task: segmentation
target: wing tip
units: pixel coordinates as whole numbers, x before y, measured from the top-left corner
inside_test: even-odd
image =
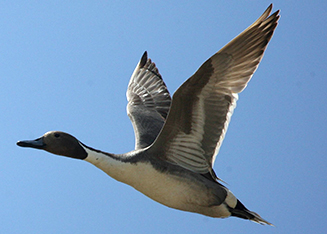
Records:
[[[269,17],[277,18],[277,22],[280,17],[279,12],[280,14],[280,10],[279,9],[270,15],[271,12],[273,7],[273,4],[271,3],[263,14],[266,14],[264,13],[268,12],[268,14],[266,18],[271,18]]]
[[[271,15],[270,16],[273,6],[273,4],[271,3],[260,17],[251,25],[250,25],[249,29],[250,28],[256,25],[261,24],[261,23],[269,18],[273,17],[278,19],[279,17],[279,15],[278,15],[280,11],[278,10]]]
[[[142,56],[140,60],[139,66],[142,67],[144,67],[145,63],[146,64],[148,57],[147,51],[145,51]]]
[[[268,12],[269,15],[273,7],[273,3],[271,3],[266,10],[266,13],[268,10],[269,14]]]

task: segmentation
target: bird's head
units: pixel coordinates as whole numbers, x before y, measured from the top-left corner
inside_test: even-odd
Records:
[[[58,131],[51,131],[46,133],[41,137],[34,140],[30,140],[18,141],[16,145],[23,147],[28,147],[37,149],[41,149],[57,155],[60,155],[78,159],[84,159],[87,157],[87,153],[80,142],[76,138],[69,134],[64,132]]]

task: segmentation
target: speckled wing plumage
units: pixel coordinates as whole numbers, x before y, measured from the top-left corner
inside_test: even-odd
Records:
[[[135,134],[135,149],[139,149],[144,148],[152,144],[162,128],[168,113],[171,103],[171,98],[166,86],[158,70],[153,62],[147,58],[147,52],[145,52],[135,69],[131,77],[126,94],[128,102],[127,109],[128,116],[129,116],[133,125]]]
[[[279,18],[278,11],[269,16],[273,5],[270,5],[260,18],[224,47],[205,62],[174,94],[170,111],[162,131],[155,142],[149,150],[156,155],[156,152],[166,152],[160,155],[161,159],[180,166],[192,171],[203,174],[210,173],[215,179],[215,175],[212,169],[215,159],[223,140],[240,92],[246,87],[253,74],[257,68],[262,58],[267,45],[272,36],[277,24]]]

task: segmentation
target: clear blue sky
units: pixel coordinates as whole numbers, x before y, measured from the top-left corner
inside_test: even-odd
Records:
[[[71,133],[84,143],[95,148],[114,153],[128,152],[134,148],[134,135],[132,126],[126,114],[126,90],[129,79],[142,53],[146,50],[157,66],[172,94],[203,62],[258,18],[271,2],[267,1],[213,1],[1,1],[0,6],[0,151],[0,201],[1,233],[257,233],[324,233],[326,225],[327,192],[326,177],[327,129],[326,125],[327,107],[327,63],[326,58],[327,50],[326,1],[274,1],[274,10],[281,9],[281,19],[275,34],[257,71],[246,89],[241,95],[227,134],[214,168],[217,174],[246,206],[277,226],[263,226],[236,218],[215,219],[167,208],[151,200],[128,186],[115,181],[92,165],[85,162],[52,155],[43,151],[19,148],[15,144],[17,140],[33,139],[50,130],[61,130]]]

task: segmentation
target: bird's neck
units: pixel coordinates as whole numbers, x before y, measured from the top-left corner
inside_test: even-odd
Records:
[[[113,178],[121,182],[125,183],[130,184],[129,181],[131,177],[131,172],[132,174],[135,169],[135,163],[133,163],[129,160],[128,159],[133,156],[128,157],[124,155],[117,155],[104,152],[88,147],[84,145],[83,146],[83,147],[86,151],[88,155],[84,160],[94,165],[100,169]]]

